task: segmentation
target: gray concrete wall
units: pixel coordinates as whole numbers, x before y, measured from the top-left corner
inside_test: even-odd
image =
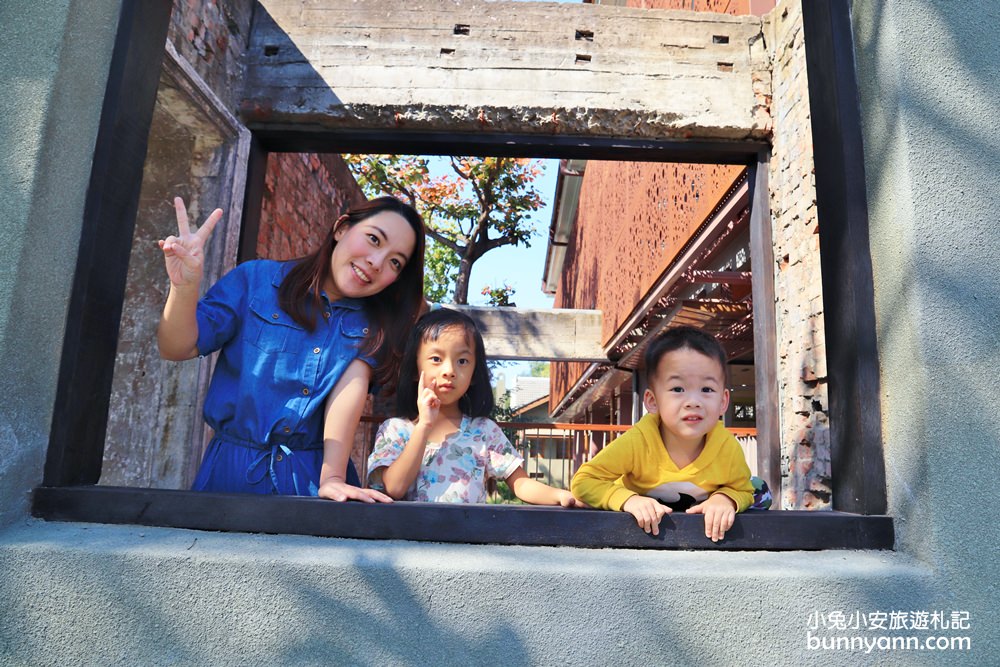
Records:
[[[0,345],[0,527],[26,515],[29,492],[41,479],[51,420],[69,296],[78,246],[83,207],[120,4],[112,0],[40,0],[0,3],[0,133]]]
[[[995,622],[997,525],[992,511],[1000,427],[996,418],[1000,239],[994,230],[1000,203],[1000,121],[995,114],[998,7],[990,0],[962,3],[855,0],[883,389],[882,403],[890,504],[899,535],[897,553],[678,553],[441,545],[244,535],[38,522],[27,518],[25,494],[40,478],[82,206],[113,30],[116,2],[39,2],[0,9],[0,58],[5,95],[0,100],[0,272],[0,360],[3,364],[0,434],[0,573],[0,664],[756,664],[993,664],[1000,646]],[[806,642],[810,612],[967,611],[971,629],[937,634],[972,637],[970,652],[810,651]]]
[[[956,601],[982,604],[982,622],[999,606],[994,566],[1000,534],[992,502],[1000,463],[1000,391],[997,380],[1000,357],[1000,240],[996,227],[1000,204],[1000,117],[997,113],[1000,88],[995,65],[1000,52],[1000,6],[989,0],[957,4],[914,0],[855,2],[856,46],[863,113],[871,236],[883,395],[882,408],[890,513],[895,516],[899,547],[933,565],[947,594]]]

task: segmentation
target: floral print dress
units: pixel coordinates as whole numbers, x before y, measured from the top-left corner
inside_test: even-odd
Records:
[[[425,449],[421,471],[404,499],[412,501],[464,503],[485,503],[487,498],[486,480],[492,477],[502,481],[523,464],[523,459],[496,423],[487,418],[463,416],[459,429],[439,443],[428,442]],[[415,424],[408,419],[394,418],[386,421],[379,427],[372,453],[368,460],[368,477],[371,488],[383,490],[382,471],[394,462],[401,454],[412,433]]]

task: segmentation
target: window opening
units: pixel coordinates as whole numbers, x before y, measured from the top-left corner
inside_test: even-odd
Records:
[[[758,183],[766,157],[754,164],[754,155],[763,155],[761,146],[748,142],[739,143],[683,141],[597,140],[590,138],[497,135],[472,138],[466,145],[486,153],[488,148],[513,155],[528,152],[566,159],[602,157],[611,154],[622,159],[668,150],[672,159],[704,158],[709,156],[722,162],[751,163],[750,183]],[[93,483],[94,452],[101,449],[90,426],[82,436],[80,447],[70,447],[66,435],[84,412],[73,378],[78,376],[81,356],[74,351],[73,346],[100,340],[87,330],[88,335],[75,339],[69,336],[60,384],[61,406],[56,417],[46,471],[47,490],[41,488],[36,496],[36,511],[56,519],[68,510],[63,499],[73,496],[74,490],[60,495],[57,488],[75,482]],[[850,53],[850,28],[844,3],[831,3],[819,9],[804,10],[807,39],[810,81],[819,81],[809,93],[815,100],[827,95],[833,102],[846,100],[847,127],[835,127],[845,142],[859,144],[856,116],[851,117],[853,71],[835,58],[822,58],[823,53]],[[836,311],[849,312],[861,295],[861,317],[840,322],[832,339],[826,342],[833,350],[830,363],[838,373],[853,363],[848,342],[852,326],[864,328],[854,339],[861,342],[860,359],[864,373],[876,368],[871,348],[875,329],[870,313],[870,268],[864,262],[865,244],[855,243],[845,249],[826,243],[834,252],[824,254],[824,284],[829,286],[846,271],[860,271],[860,285],[850,284],[853,294],[847,295],[838,290],[824,296]],[[437,150],[454,142],[454,136],[426,134],[346,132],[301,133],[295,130],[257,129],[247,177],[253,193],[254,182],[260,175],[260,158],[270,152],[308,148],[314,143],[341,145],[343,150],[356,150],[360,147],[378,148],[377,144],[405,144]],[[865,226],[863,187],[847,189],[844,184],[857,177],[842,154],[835,156],[827,150],[836,140],[817,142],[817,179],[824,187],[818,187],[818,204],[827,215],[819,233],[822,238],[835,238],[844,225]],[[121,64],[124,77],[141,75],[151,51],[148,46],[142,54],[140,37],[145,25],[159,25],[140,21],[143,10],[132,8],[123,14],[116,57]],[[844,419],[845,430],[862,434],[859,444],[850,445],[843,437],[835,438],[847,454],[840,467],[855,459],[881,455],[877,435],[867,421]],[[108,186],[106,163],[95,159],[95,170],[85,218],[85,228],[101,218],[101,205],[116,196]],[[854,474],[844,487],[869,490],[858,493],[861,503],[846,501],[845,506],[877,511],[885,502],[876,470],[865,479]],[[110,137],[125,134],[127,141],[143,143],[146,137],[136,138],[133,129],[109,122],[109,109],[106,105],[99,153],[116,150],[134,151],[133,144],[113,142]],[[851,370],[840,375],[847,382],[838,390],[855,397],[861,392],[877,402],[877,373],[874,386],[870,374],[859,381]],[[95,292],[78,279],[71,308],[76,312],[94,312]],[[97,267],[85,246],[81,250],[81,275],[100,276],[122,270],[114,265]],[[129,102],[120,94],[121,79],[113,78],[109,85],[109,104],[127,107]],[[766,200],[766,188],[752,190],[753,210],[762,210],[759,204]],[[200,500],[182,493],[178,502],[199,504]],[[107,359],[107,347],[98,344],[95,357]],[[813,72],[823,73],[824,66],[836,76],[827,81]],[[821,118],[828,108],[814,105],[813,115]],[[844,106],[829,105],[836,113],[845,114]],[[839,398],[841,410],[852,401]],[[75,461],[85,462],[84,470],[71,464]],[[835,203],[839,194],[848,204]],[[836,263],[846,258],[846,269]],[[859,210],[858,197],[851,192],[861,192]],[[92,326],[84,320],[81,327]],[[750,255],[755,254],[751,241]],[[59,423],[63,415],[70,418]],[[127,193],[119,198],[127,200]]]

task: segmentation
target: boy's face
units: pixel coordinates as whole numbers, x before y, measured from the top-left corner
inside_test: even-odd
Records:
[[[728,407],[729,393],[724,384],[724,373],[718,361],[691,349],[684,348],[670,352],[662,356],[648,388],[644,393],[644,404],[648,412],[658,412],[661,420],[660,431],[666,445],[694,446],[702,444],[705,436],[716,424]]]

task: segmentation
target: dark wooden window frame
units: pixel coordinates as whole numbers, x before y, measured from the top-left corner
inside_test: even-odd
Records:
[[[701,516],[668,516],[658,537],[645,536],[625,513],[510,506],[445,506],[415,502],[390,505],[340,504],[312,498],[268,497],[98,486],[128,261],[145,155],[171,6],[170,0],[123,3],[85,207],[43,483],[33,493],[33,514],[48,520],[103,522],[217,530],[303,534],[360,538],[595,547],[741,549],[893,548],[893,521],[887,517],[875,319],[861,133],[849,0],[813,0],[802,4],[813,129],[828,363],[834,491],[834,512],[779,511],[741,514],[724,542],[715,545],[704,537]],[[376,152],[485,155],[744,164],[750,166],[754,266],[771,265],[766,180],[769,146],[753,142],[664,141],[564,136],[334,131],[254,128],[241,252],[246,256],[255,239],[266,154],[279,151]],[[776,449],[764,454],[763,469],[774,480],[780,473]],[[774,338],[764,336],[759,354],[775,355]],[[763,426],[776,435],[776,424]]]

